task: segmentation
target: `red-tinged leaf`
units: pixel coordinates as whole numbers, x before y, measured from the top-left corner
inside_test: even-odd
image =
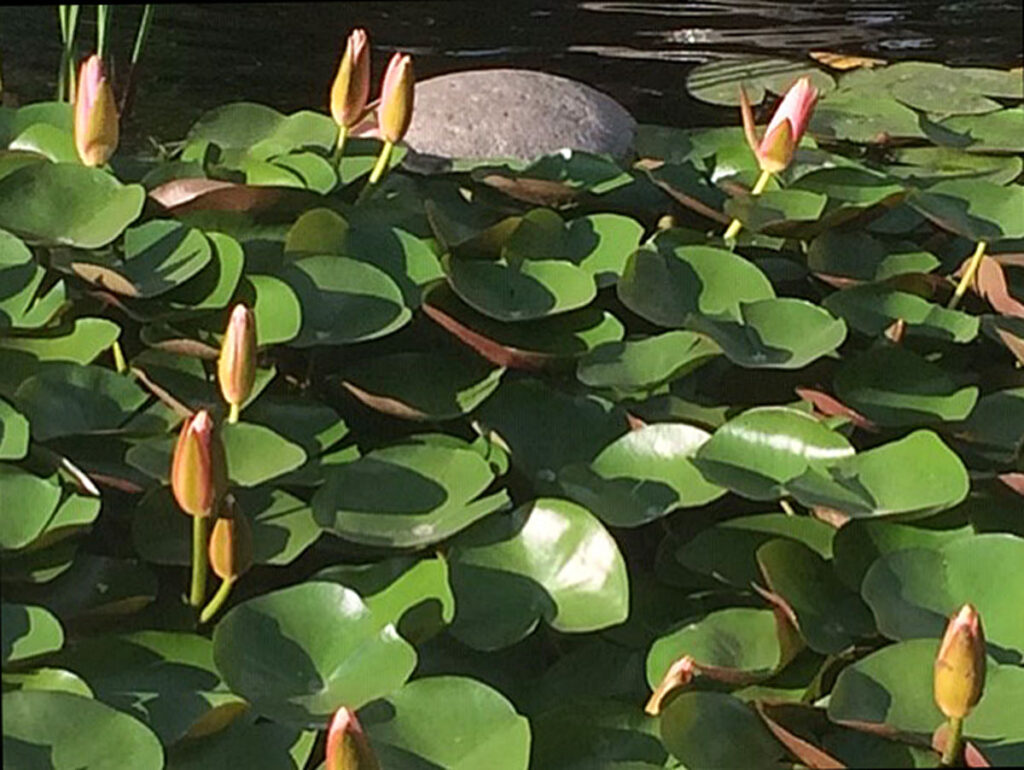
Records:
[[[266,209],[275,204],[281,196],[281,191],[270,187],[250,186],[212,179],[202,178],[174,179],[149,191],[149,197],[169,211],[178,214],[198,210],[210,210],[244,212]]]
[[[554,355],[524,350],[501,344],[469,328],[439,308],[424,302],[422,308],[427,316],[472,348],[485,358],[497,365],[510,368],[536,371],[546,368],[558,359]]]
[[[342,381],[341,385],[360,401],[374,410],[404,419],[419,421],[429,420],[430,416],[396,399],[385,396],[370,393],[347,381]]]
[[[997,478],[1005,485],[1020,496],[1024,497],[1024,473],[1017,472],[1015,473],[1000,474]]]
[[[1001,314],[1024,318],[1024,304],[1010,294],[1008,284],[1001,264],[996,260],[986,256],[981,261],[976,278],[977,291],[984,297],[995,310]]]
[[[767,715],[763,702],[755,702],[755,709],[773,735],[807,767],[816,770],[843,770],[846,765],[812,744],[789,731]]]
[[[810,388],[799,387],[794,390],[800,398],[809,402],[821,413],[826,416],[842,416],[850,419],[853,424],[862,429],[874,432],[878,431],[877,426],[870,420],[851,408],[847,406],[834,397],[822,391]]]
[[[580,195],[580,191],[558,181],[524,178],[517,178],[495,173],[483,174],[476,180],[496,189],[514,199],[530,203],[556,208],[572,203]]]

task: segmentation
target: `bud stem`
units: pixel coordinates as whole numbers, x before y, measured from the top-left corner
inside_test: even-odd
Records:
[[[205,597],[208,567],[207,562],[207,555],[208,525],[209,517],[201,516],[192,516],[193,526],[192,559],[192,569],[190,599],[190,605],[197,608],[201,606]]]
[[[240,413],[240,404],[229,404],[229,414],[227,422],[230,424],[234,424],[238,422]]]
[[[961,752],[963,719],[959,718],[951,717],[948,722],[948,733],[944,749],[941,758],[940,763],[942,767],[950,767],[954,766],[958,759]]]
[[[973,282],[985,253],[987,246],[986,241],[979,241],[964,273],[960,280],[948,305],[948,309],[955,309],[966,292],[968,288]]]
[[[203,609],[200,615],[199,622],[204,624],[208,622],[220,609],[227,599],[235,582],[237,582],[233,579],[225,579],[221,583],[217,591],[207,605]]]
[[[344,147],[349,129],[345,126],[340,126],[336,146],[333,157],[333,164],[336,168],[339,167],[344,153]]]
[[[771,173],[763,169],[750,194],[753,196],[759,196],[764,190],[771,177]],[[741,230],[743,225],[739,219],[734,219],[722,237],[726,240],[733,240]]]
[[[127,373],[128,369],[122,348],[116,339],[111,345],[111,349],[114,360],[116,371],[120,374]]]
[[[385,141],[383,147],[368,181],[369,186],[377,184],[387,168],[392,152],[394,145],[390,141]]]

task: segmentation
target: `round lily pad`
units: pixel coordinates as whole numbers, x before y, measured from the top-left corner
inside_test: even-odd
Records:
[[[725,693],[707,692],[684,692],[671,701],[661,716],[660,731],[662,741],[668,750],[687,767],[736,767],[759,768],[776,766],[786,751],[775,739],[750,707],[738,699]]]

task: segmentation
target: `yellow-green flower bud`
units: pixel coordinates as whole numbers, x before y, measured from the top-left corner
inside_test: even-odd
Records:
[[[210,538],[208,551],[210,568],[222,580],[235,580],[248,571],[252,564],[252,535],[248,520],[244,513],[238,510],[233,498],[228,496],[221,515],[215,520]]]
[[[218,364],[218,380],[223,397],[228,404],[240,407],[251,394],[255,378],[257,341],[254,315],[244,304],[238,304],[232,311],[227,329],[223,339]]]
[[[73,130],[76,149],[83,164],[92,167],[103,165],[114,152],[118,144],[119,135],[118,116],[112,88],[104,75],[102,61],[98,55],[94,54],[84,61],[80,69],[75,97]]]
[[[934,666],[934,696],[936,704],[947,718],[963,719],[980,700],[983,690],[986,671],[986,648],[980,616],[972,605],[966,603],[950,620],[940,646]]]
[[[397,143],[404,137],[412,120],[414,96],[414,76],[410,55],[396,53],[389,62],[384,78],[378,114],[378,125],[381,138],[393,144]]]
[[[357,124],[365,111],[369,96],[370,84],[370,49],[366,32],[362,29],[355,29],[350,34],[331,90],[330,101],[331,113],[334,120],[340,127],[350,128]]]
[[[189,515],[204,517],[209,516],[215,510],[227,488],[226,465],[223,446],[214,430],[213,420],[207,411],[201,410],[184,422],[174,452],[171,470],[171,485],[173,494],[180,508]]]
[[[325,770],[380,770],[380,766],[358,719],[355,712],[346,707],[341,707],[336,712],[329,727],[326,750]]]

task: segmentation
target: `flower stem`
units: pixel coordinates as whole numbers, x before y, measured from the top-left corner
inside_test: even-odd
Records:
[[[957,761],[961,752],[963,719],[961,718],[950,717],[948,724],[948,732],[945,746],[941,758],[940,763],[942,767],[952,767]]]
[[[960,280],[948,305],[948,309],[955,309],[973,281],[977,273],[984,255],[987,245],[986,241],[979,241],[964,273]]]
[[[240,404],[229,404],[229,415],[227,420],[229,424],[234,424],[238,422],[240,413]]]
[[[763,192],[771,177],[771,172],[762,169],[761,174],[751,191],[751,196],[758,196]],[[742,222],[738,219],[734,219],[722,237],[726,240],[733,240],[743,227]]]
[[[370,176],[368,183],[371,186],[377,184],[383,175],[388,165],[394,145],[390,141],[385,141],[383,147]]]
[[[116,339],[111,345],[111,349],[114,360],[116,371],[120,374],[127,373],[128,369],[122,348]]]
[[[338,137],[333,157],[333,165],[338,169],[344,153],[344,146],[346,142],[348,132],[348,128],[345,126],[340,126]]]
[[[199,621],[201,623],[207,623],[221,608],[227,599],[235,582],[233,579],[225,579],[221,583],[217,591],[207,605],[202,610]]]
[[[200,607],[205,599],[207,576],[207,559],[208,517],[198,516],[193,516],[192,571],[190,597],[189,604],[194,607]]]

